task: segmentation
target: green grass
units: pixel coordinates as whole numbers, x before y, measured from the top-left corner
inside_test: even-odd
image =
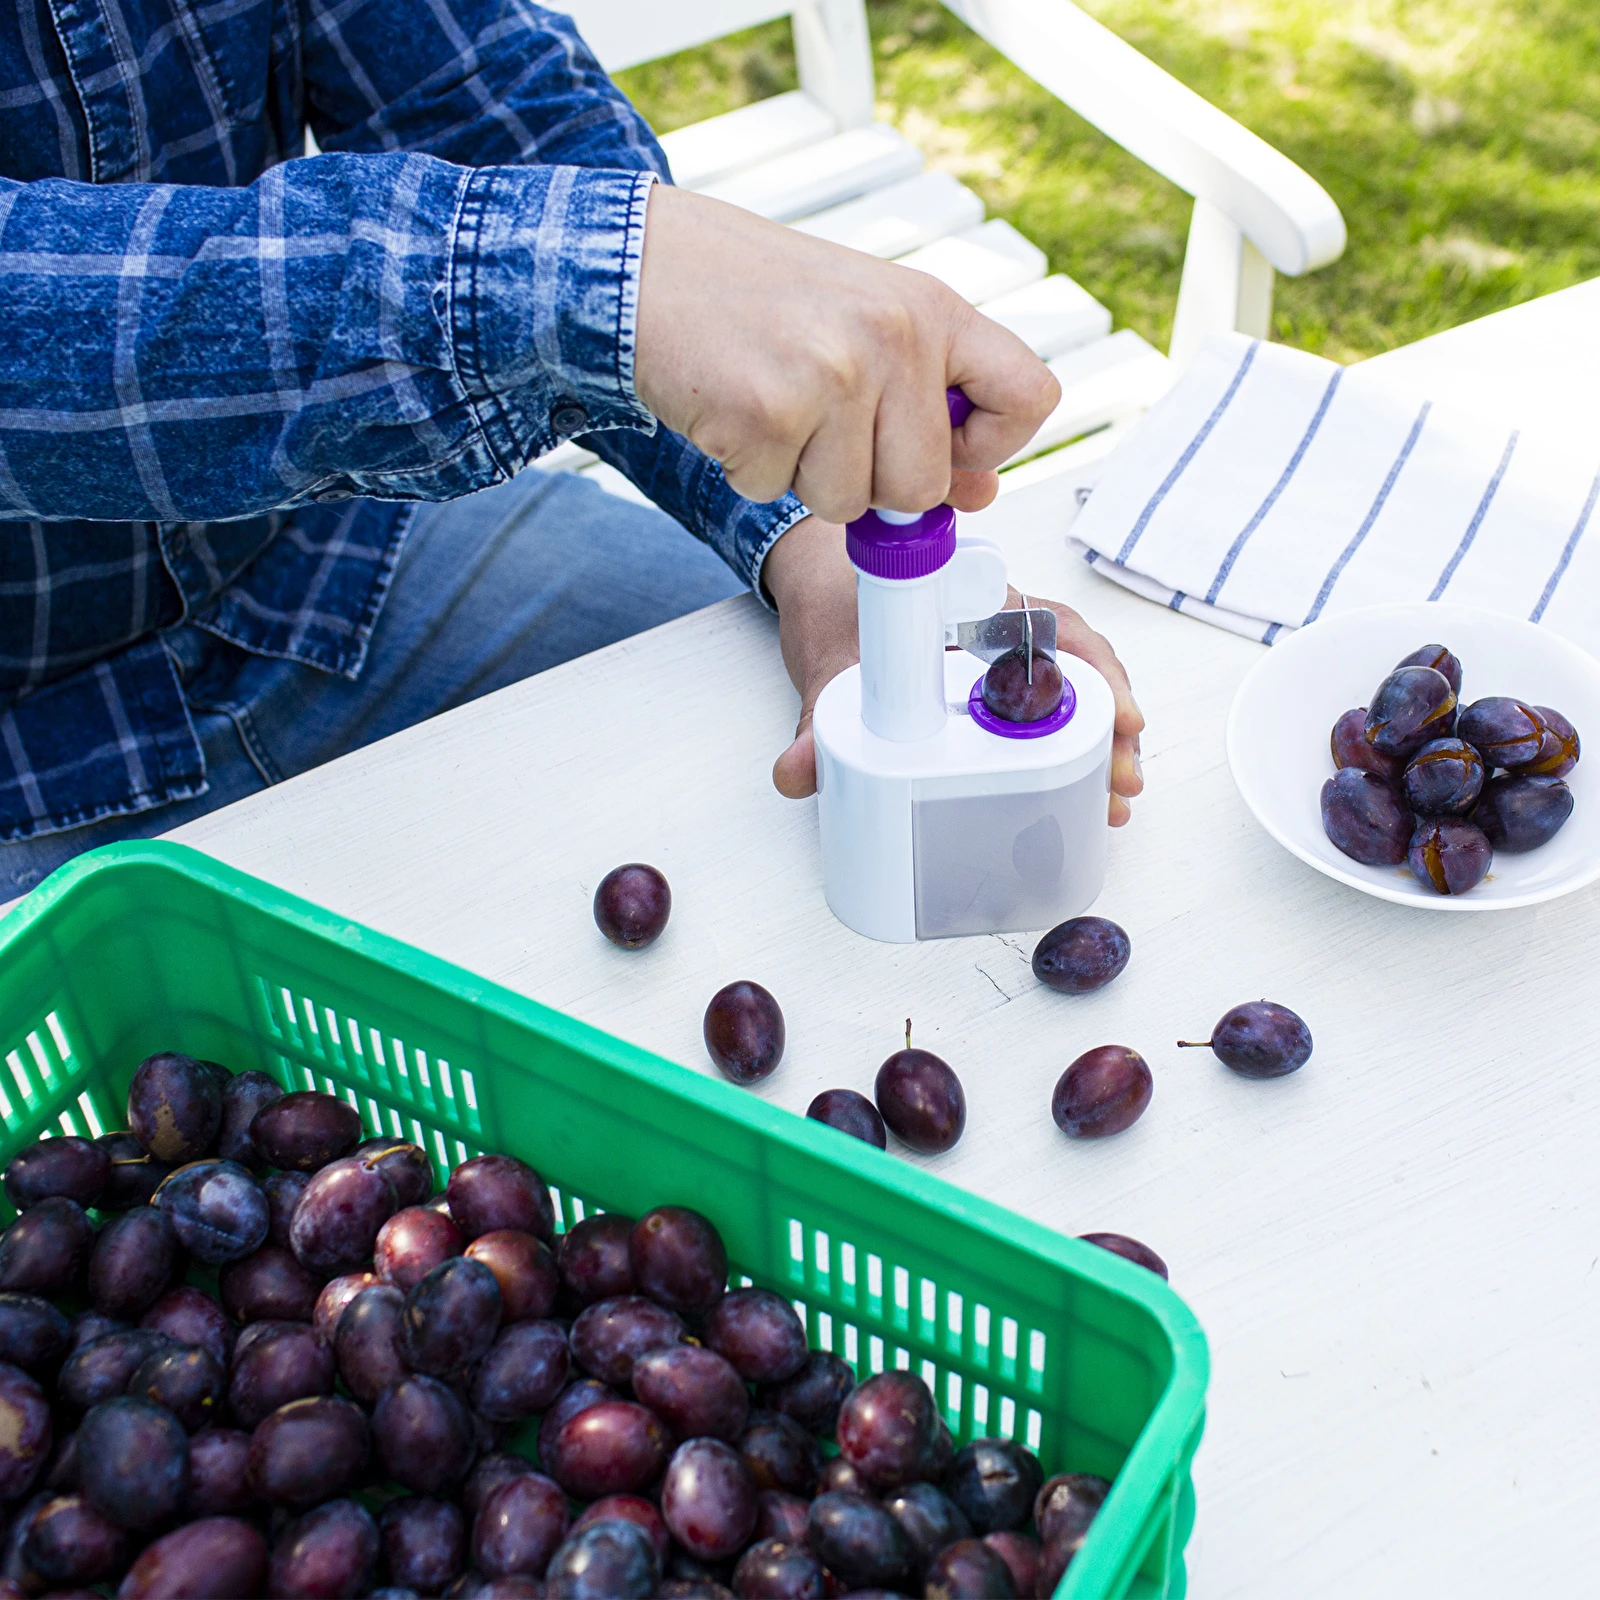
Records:
[[[1345,215],[1350,242],[1341,261],[1303,279],[1278,278],[1273,337],[1344,361],[1374,354],[1600,273],[1600,3],[1589,0],[1094,0],[1086,8],[1165,68],[1300,164],[1327,188]],[[1170,331],[1188,221],[1189,199],[1099,135],[929,0],[870,0],[881,114],[1048,252],[1052,268],[1070,273],[1113,310],[1116,320],[1164,348]],[[780,22],[622,75],[623,85],[662,132],[795,85],[788,25]]]

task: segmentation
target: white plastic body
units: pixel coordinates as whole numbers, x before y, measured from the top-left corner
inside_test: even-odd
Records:
[[[924,739],[937,734],[946,719],[943,655],[947,626],[988,617],[1003,608],[1008,590],[1004,561],[998,548],[986,540],[958,538],[954,556],[939,572],[923,578],[906,580],[882,579],[857,571],[857,588],[862,687],[860,712],[867,727],[879,738],[902,741]]]
[[[936,732],[919,740],[889,740],[870,731],[863,717],[862,670],[851,668],[827,685],[814,709],[820,837],[825,896],[833,913],[856,932],[888,942],[1043,928],[1084,911],[1098,896],[1104,881],[1114,704],[1110,687],[1092,667],[1065,655],[1059,662],[1078,699],[1073,719],[1055,734],[1016,740],[984,730],[967,712],[967,697],[986,664],[963,650],[941,651],[945,716]]]

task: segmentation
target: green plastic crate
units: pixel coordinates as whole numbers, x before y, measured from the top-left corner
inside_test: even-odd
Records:
[[[894,1365],[919,1370],[938,1396],[957,1442],[991,1433],[1018,1437],[1039,1451],[1047,1471],[1084,1470],[1116,1481],[1056,1600],[1177,1599],[1186,1589],[1182,1553],[1194,1516],[1189,1466],[1201,1433],[1208,1360],[1203,1333],[1184,1304],[1154,1275],[1039,1226],[808,1120],[669,1062],[174,844],[108,846],[62,868],[0,922],[0,1097],[4,1159],[45,1132],[98,1133],[123,1126],[126,1085],[143,1056],[172,1047],[345,1096],[375,1133],[413,1138],[431,1152],[439,1173],[482,1149],[510,1152],[534,1164],[553,1186],[562,1227],[596,1207],[638,1213],[657,1203],[687,1203],[716,1220],[736,1271],[795,1300],[814,1345],[840,1353],[863,1373]]]

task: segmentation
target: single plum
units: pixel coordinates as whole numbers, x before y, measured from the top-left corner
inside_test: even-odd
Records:
[[[373,1411],[371,1425],[372,1440],[378,1464],[390,1476],[414,1493],[436,1495],[450,1490],[462,1480],[470,1468],[477,1448],[472,1418],[461,1398],[447,1385],[431,1377],[413,1374],[384,1390]]]
[[[269,1563],[267,1593],[293,1600],[312,1600],[327,1596],[354,1596],[366,1593],[379,1556],[380,1538],[376,1522],[365,1508],[351,1499],[336,1499],[307,1511],[284,1526],[272,1548]]]
[[[560,1547],[567,1533],[570,1516],[561,1486],[542,1474],[527,1472],[499,1485],[487,1495],[471,1529],[472,1565],[491,1579],[519,1575],[535,1578],[542,1577],[554,1552]]]
[[[668,1463],[662,1485],[661,1508],[666,1525],[680,1545],[701,1561],[719,1561],[732,1557],[747,1543],[755,1527],[758,1510],[758,1487],[739,1453],[718,1439],[693,1439],[679,1446]]]
[[[624,949],[638,949],[653,943],[665,928],[671,909],[671,892],[665,876],[653,866],[635,863],[616,867],[602,879],[594,895],[593,910],[596,924],[608,940]]]
[[[698,1332],[703,1345],[723,1356],[746,1381],[759,1384],[779,1383],[796,1373],[806,1361],[808,1350],[805,1331],[791,1303],[765,1288],[745,1287],[726,1293],[708,1312]]]
[[[179,1241],[197,1260],[216,1267],[251,1254],[265,1241],[270,1220],[268,1200],[248,1170],[233,1161],[203,1160],[180,1167],[163,1182],[154,1199],[171,1222]]]
[[[241,1324],[265,1320],[310,1322],[324,1282],[304,1267],[289,1250],[268,1242],[250,1255],[224,1265],[218,1275],[218,1290],[225,1309]]]
[[[547,1600],[645,1600],[656,1593],[662,1572],[649,1536],[635,1524],[618,1518],[594,1523],[569,1537],[554,1554],[546,1571],[544,1594]]]
[[[727,1290],[728,1260],[725,1246],[715,1226],[703,1215],[686,1207],[669,1205],[653,1208],[637,1222],[630,1240],[630,1255],[635,1278],[642,1293],[681,1315],[694,1315],[708,1310]]]
[[[280,1084],[266,1073],[252,1070],[234,1076],[222,1091],[221,1118],[215,1153],[222,1159],[234,1161],[248,1168],[257,1168],[263,1159],[251,1139],[250,1128],[256,1114],[267,1105],[283,1097],[285,1092]]]
[[[1100,1138],[1122,1133],[1137,1121],[1151,1101],[1154,1079],[1144,1058],[1127,1046],[1107,1045],[1088,1050],[1071,1063],[1056,1084],[1052,1098],[1052,1115],[1060,1130],[1073,1138]]]
[[[959,1141],[966,1123],[966,1098],[959,1078],[946,1062],[930,1052],[910,1046],[911,1020],[906,1019],[906,1047],[892,1054],[879,1068],[875,1082],[875,1100],[886,1125],[904,1143],[920,1153],[933,1154],[947,1152]]]
[[[162,1407],[142,1399],[121,1396],[91,1407],[79,1428],[79,1478],[83,1493],[97,1510],[121,1527],[140,1531],[161,1524],[181,1510],[187,1492],[189,1463],[187,1434],[177,1418]]]
[[[999,1438],[978,1438],[962,1448],[955,1456],[946,1488],[977,1534],[1024,1528],[1031,1516],[1034,1502],[1043,1483],[1043,1473],[1037,1456],[1016,1441]]]
[[[805,1543],[766,1537],[753,1543],[741,1555],[732,1575],[733,1591],[742,1600],[821,1600],[827,1593],[825,1568]]]
[[[1155,1273],[1165,1281],[1169,1276],[1166,1264],[1160,1256],[1141,1242],[1128,1236],[1112,1232],[1093,1232],[1078,1236],[1082,1241],[1089,1243]]]
[[[16,1219],[0,1236],[0,1289],[53,1295],[78,1283],[91,1255],[95,1234],[82,1206],[70,1199],[58,1196],[41,1200]]]
[[[250,1125],[250,1136],[261,1160],[271,1166],[310,1173],[350,1153],[361,1139],[361,1120],[358,1112],[341,1098],[319,1091],[305,1090],[289,1093],[258,1110]]]
[[[1533,708],[1543,731],[1540,750],[1535,758],[1519,770],[1530,775],[1564,777],[1577,766],[1581,755],[1581,743],[1576,729],[1566,717],[1552,708],[1540,706]]]
[[[545,1243],[529,1233],[513,1229],[501,1229],[478,1236],[466,1249],[466,1256],[488,1267],[494,1275],[503,1299],[503,1325],[544,1318],[554,1310],[560,1288],[560,1276],[554,1254]]]
[[[1574,800],[1571,789],[1560,777],[1517,774],[1502,775],[1489,780],[1471,819],[1495,850],[1517,855],[1540,847],[1553,838],[1573,812]]]
[[[1368,866],[1395,866],[1404,861],[1414,823],[1413,814],[1390,785],[1374,775],[1356,767],[1345,767],[1324,783],[1320,798],[1321,819],[1326,836],[1342,853]]]
[[[1459,696],[1462,684],[1462,669],[1460,661],[1448,648],[1440,644],[1427,644],[1414,651],[1396,664],[1396,670],[1408,667],[1429,667],[1439,672],[1445,677],[1454,693]]]
[[[637,1399],[661,1417],[678,1440],[709,1436],[731,1443],[743,1432],[750,1410],[749,1393],[736,1370],[716,1351],[693,1344],[670,1344],[643,1352],[632,1362],[631,1381]]]
[[[1516,769],[1537,761],[1544,744],[1545,730],[1537,712],[1525,703],[1508,697],[1494,696],[1475,701],[1461,711],[1456,731],[1461,738],[1476,747],[1482,755],[1486,769],[1501,768]]]
[[[789,1417],[813,1434],[831,1434],[836,1424],[839,1408],[856,1384],[854,1371],[841,1357],[827,1352],[811,1351],[800,1369],[782,1383],[760,1390],[760,1403],[767,1409]]]
[[[1062,993],[1081,994],[1100,989],[1115,979],[1127,966],[1132,949],[1128,934],[1117,924],[1103,917],[1080,916],[1059,924],[1042,936],[1032,956],[1032,969],[1036,977],[1047,986]]]
[[[1414,811],[1430,815],[1464,815],[1472,810],[1481,792],[1486,776],[1482,758],[1475,747],[1458,738],[1431,740],[1421,747],[1405,767],[1401,783],[1405,798]]]
[[[255,1496],[271,1505],[299,1508],[311,1506],[340,1494],[357,1483],[366,1466],[371,1445],[367,1420],[358,1406],[341,1398],[321,1396],[293,1401],[267,1416],[253,1431],[249,1463],[249,1485]]]
[[[569,1349],[566,1333],[557,1323],[546,1321],[528,1321],[502,1328],[491,1348],[472,1371],[470,1393],[473,1409],[492,1423],[516,1423],[546,1410],[563,1390],[569,1375]]]
[[[68,1350],[72,1335],[72,1324],[60,1310],[43,1297],[17,1292],[0,1292],[0,1362],[31,1371],[42,1368],[54,1369]]]
[[[994,716],[1006,721],[1021,723],[1036,722],[1053,714],[1059,706],[1064,692],[1064,681],[1056,660],[1036,647],[1030,654],[1026,646],[1016,646],[990,664],[983,678],[982,697],[985,705]]]
[[[180,1259],[179,1240],[163,1210],[147,1206],[113,1217],[96,1237],[88,1267],[88,1292],[96,1308],[109,1316],[136,1317],[151,1307],[170,1286]]]
[[[1430,739],[1448,736],[1455,731],[1457,704],[1456,694],[1444,674],[1430,667],[1402,666],[1389,675],[1374,694],[1365,724],[1365,738],[1377,750],[1384,754],[1409,755]]]
[[[210,1352],[202,1347],[176,1345],[149,1355],[133,1375],[126,1393],[161,1406],[173,1414],[188,1433],[192,1434],[216,1418],[226,1385],[226,1373]]]
[[[884,1121],[877,1108],[867,1097],[852,1089],[831,1089],[820,1092],[812,1101],[806,1113],[808,1118],[821,1122],[881,1150],[886,1148],[887,1139]]]
[[[197,1161],[207,1153],[218,1133],[222,1114],[222,1088],[216,1076],[201,1062],[182,1054],[166,1052],[147,1057],[135,1072],[128,1091],[127,1108],[129,1127],[144,1149],[159,1160],[177,1165]]]
[[[706,1008],[703,1025],[704,1042],[713,1062],[732,1082],[748,1084],[768,1078],[781,1062],[786,1042],[786,1029],[781,1009],[770,992],[754,981],[743,980],[729,984],[715,994]]]
[[[556,1253],[563,1284],[585,1305],[629,1294],[636,1289],[629,1247],[635,1220],[618,1212],[610,1212],[587,1216],[568,1230],[558,1241]]]
[[[1241,1076],[1262,1079],[1284,1076],[1297,1070],[1311,1057],[1313,1045],[1311,1033],[1302,1019],[1287,1007],[1264,1000],[1234,1006],[1215,1024],[1210,1040],[1198,1042],[1178,1041],[1179,1048],[1211,1048],[1223,1063]]]
[[[496,1230],[509,1229],[530,1233],[544,1242],[554,1237],[555,1217],[548,1186],[536,1170],[514,1157],[491,1154],[474,1157],[453,1170],[446,1190],[450,1213],[469,1241]]]
[[[609,1494],[637,1492],[655,1480],[667,1462],[671,1439],[659,1418],[643,1406],[623,1400],[602,1400],[570,1415],[554,1436],[547,1453],[541,1431],[540,1457],[547,1470],[568,1492],[578,1498],[597,1498]]]
[[[379,1165],[356,1155],[333,1161],[315,1173],[297,1205],[290,1226],[290,1248],[306,1270],[328,1277],[360,1270],[372,1256],[380,1230],[398,1209],[395,1188]]]
[[[842,1455],[880,1491],[936,1476],[942,1450],[949,1449],[949,1436],[931,1394],[919,1375],[894,1369],[876,1375],[857,1386],[842,1404],[837,1423],[837,1441]]]
[[[819,1495],[812,1503],[808,1521],[808,1547],[838,1579],[852,1590],[884,1590],[903,1594],[914,1577],[914,1560],[911,1545],[902,1528],[882,1506],[862,1495],[833,1490]]]
[[[60,1135],[25,1146],[5,1167],[3,1177],[4,1196],[19,1213],[48,1198],[63,1197],[86,1207],[95,1205],[110,1176],[111,1155],[100,1143],[76,1135]]]
[[[149,1545],[132,1565],[117,1592],[118,1600],[182,1600],[203,1596],[213,1600],[243,1600],[264,1593],[269,1549],[262,1533],[248,1522],[234,1516],[207,1516],[164,1535]]]
[[[420,1595],[439,1594],[465,1570],[467,1529],[461,1509],[447,1500],[413,1496],[390,1502],[379,1515],[378,1528],[385,1568],[391,1583]]]
[[[1364,770],[1389,783],[1398,782],[1405,763],[1403,757],[1383,753],[1368,743],[1365,736],[1367,708],[1363,706],[1343,713],[1335,722],[1330,737],[1330,748],[1335,769],[1354,768]]]
[[[403,1349],[407,1363],[418,1372],[448,1377],[462,1371],[488,1352],[500,1325],[504,1305],[494,1274],[480,1262],[457,1256],[434,1268],[407,1293],[403,1317]]]
[[[1410,843],[1408,864],[1413,875],[1420,883],[1440,894],[1459,895],[1467,892],[1483,880],[1492,864],[1493,850],[1487,835],[1472,822],[1460,817],[1425,818],[1418,823]]]
[[[30,1492],[47,1465],[53,1438],[49,1402],[38,1383],[14,1365],[0,1364],[0,1501],[13,1502]]]

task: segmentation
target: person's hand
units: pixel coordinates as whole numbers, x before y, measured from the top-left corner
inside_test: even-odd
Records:
[[[845,553],[843,528],[812,516],[797,524],[771,547],[761,577],[779,610],[781,648],[788,672],[802,700],[795,740],[775,761],[772,780],[781,794],[798,800],[816,792],[816,757],[811,725],[816,700],[830,679],[859,659],[855,573]],[[1116,706],[1109,812],[1111,826],[1121,826],[1130,819],[1129,801],[1143,790],[1138,739],[1145,725],[1125,671],[1109,643],[1069,607],[1030,595],[1030,604],[1048,606],[1056,613],[1058,651],[1079,657],[1098,669],[1113,689]],[[1021,596],[1012,588],[1007,607],[1021,606]]]
[[[841,523],[875,507],[915,513],[947,501],[961,510],[977,510],[995,496],[995,470],[1030,439],[1059,399],[1059,386],[1047,367],[1013,334],[983,316],[933,277],[799,233],[702,195],[657,183],[651,193],[643,246],[634,369],[636,394],[655,415],[720,463],[735,491],[764,503],[791,489],[819,516]],[[944,390],[961,386],[977,409],[952,436]]]

